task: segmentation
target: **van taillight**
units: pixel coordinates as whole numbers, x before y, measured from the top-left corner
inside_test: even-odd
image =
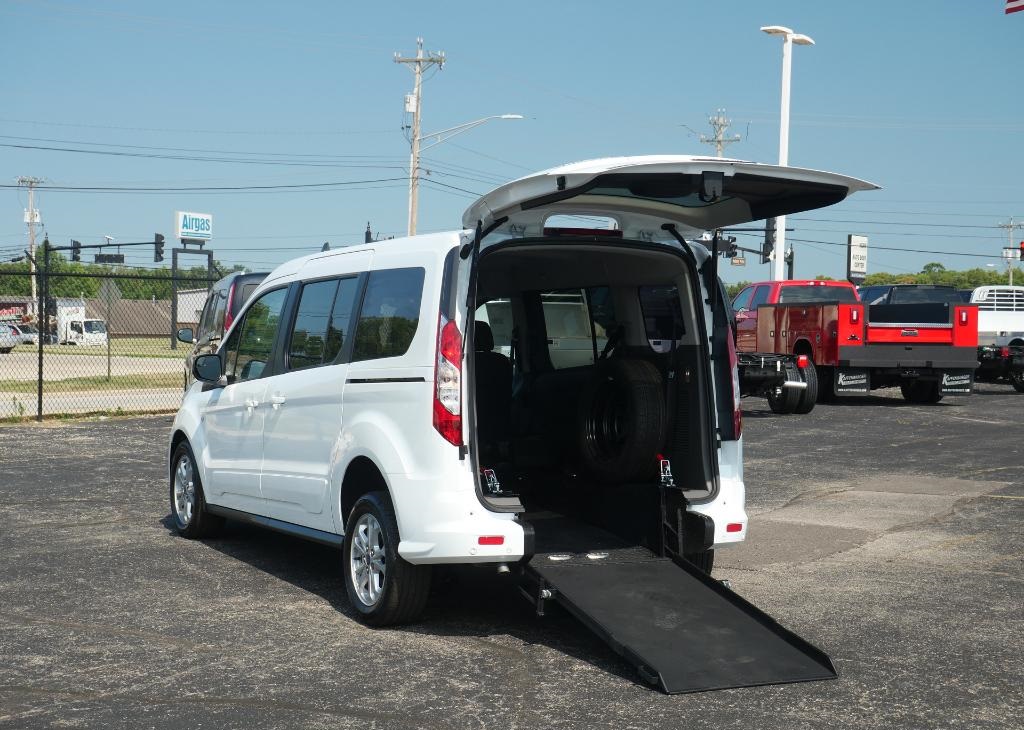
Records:
[[[226,334],[230,327],[233,321],[232,307],[235,288],[235,284],[233,283],[229,286],[228,291],[223,329],[223,334]]]
[[[433,424],[436,429],[447,441],[457,446],[462,446],[461,389],[461,372],[462,336],[454,322],[441,315],[438,327],[437,358],[435,368],[435,395],[433,405]]]
[[[734,337],[731,331],[727,335],[728,354],[731,377],[732,395],[734,408],[733,413],[733,438],[737,440],[741,437],[742,427],[741,395],[738,368],[738,360]]]
[[[859,321],[859,309],[853,306],[850,310],[850,324],[857,324]]]

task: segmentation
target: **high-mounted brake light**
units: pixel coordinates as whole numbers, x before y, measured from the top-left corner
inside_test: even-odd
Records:
[[[590,237],[623,238],[623,231],[620,229],[611,229],[556,227],[545,227],[542,234],[547,237],[584,236]]]
[[[727,338],[729,365],[731,374],[731,380],[733,403],[733,436],[737,441],[740,437],[742,432],[742,421],[741,394],[738,367],[738,358],[733,334],[731,331],[727,333]]]
[[[438,323],[437,358],[435,365],[435,393],[433,405],[433,424],[436,430],[449,442],[457,446],[462,446],[461,385],[462,336],[454,322],[441,315]]]
[[[810,363],[809,357],[805,354],[797,355],[797,364],[798,368],[803,369],[807,368]]]

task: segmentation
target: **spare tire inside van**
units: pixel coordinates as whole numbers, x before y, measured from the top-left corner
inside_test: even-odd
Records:
[[[665,441],[665,395],[662,376],[655,365],[645,360],[628,358],[616,358],[599,363],[592,379],[581,394],[577,422],[578,444],[583,467],[595,477],[606,483],[648,479],[656,476],[658,470],[657,455]]]

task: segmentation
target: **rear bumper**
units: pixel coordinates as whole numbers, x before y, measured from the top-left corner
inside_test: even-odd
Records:
[[[957,347],[945,345],[915,345],[899,343],[839,347],[839,366],[859,368],[902,368],[943,370],[948,369],[975,369],[979,366],[977,349],[973,347]]]
[[[709,537],[711,543],[707,548],[716,549],[744,541],[747,531],[748,517],[744,507],[745,501],[745,487],[742,481],[731,480],[723,478],[718,498],[710,502],[701,504],[692,504],[687,507],[688,512],[704,516],[710,519],[713,525],[713,533]],[[740,529],[733,532],[728,532],[728,525],[740,525]]]

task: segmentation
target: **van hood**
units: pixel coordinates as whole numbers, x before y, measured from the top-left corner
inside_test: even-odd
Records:
[[[662,239],[661,225],[674,224],[685,235],[820,208],[839,202],[855,191],[878,189],[877,185],[854,178],[817,170],[761,164],[733,159],[672,155],[607,158],[574,163],[533,174],[503,185],[483,196],[465,211],[462,221],[464,228],[475,228],[479,223],[485,230],[504,218],[496,230],[514,236],[542,236],[546,220],[555,214],[610,217],[628,238]]]

